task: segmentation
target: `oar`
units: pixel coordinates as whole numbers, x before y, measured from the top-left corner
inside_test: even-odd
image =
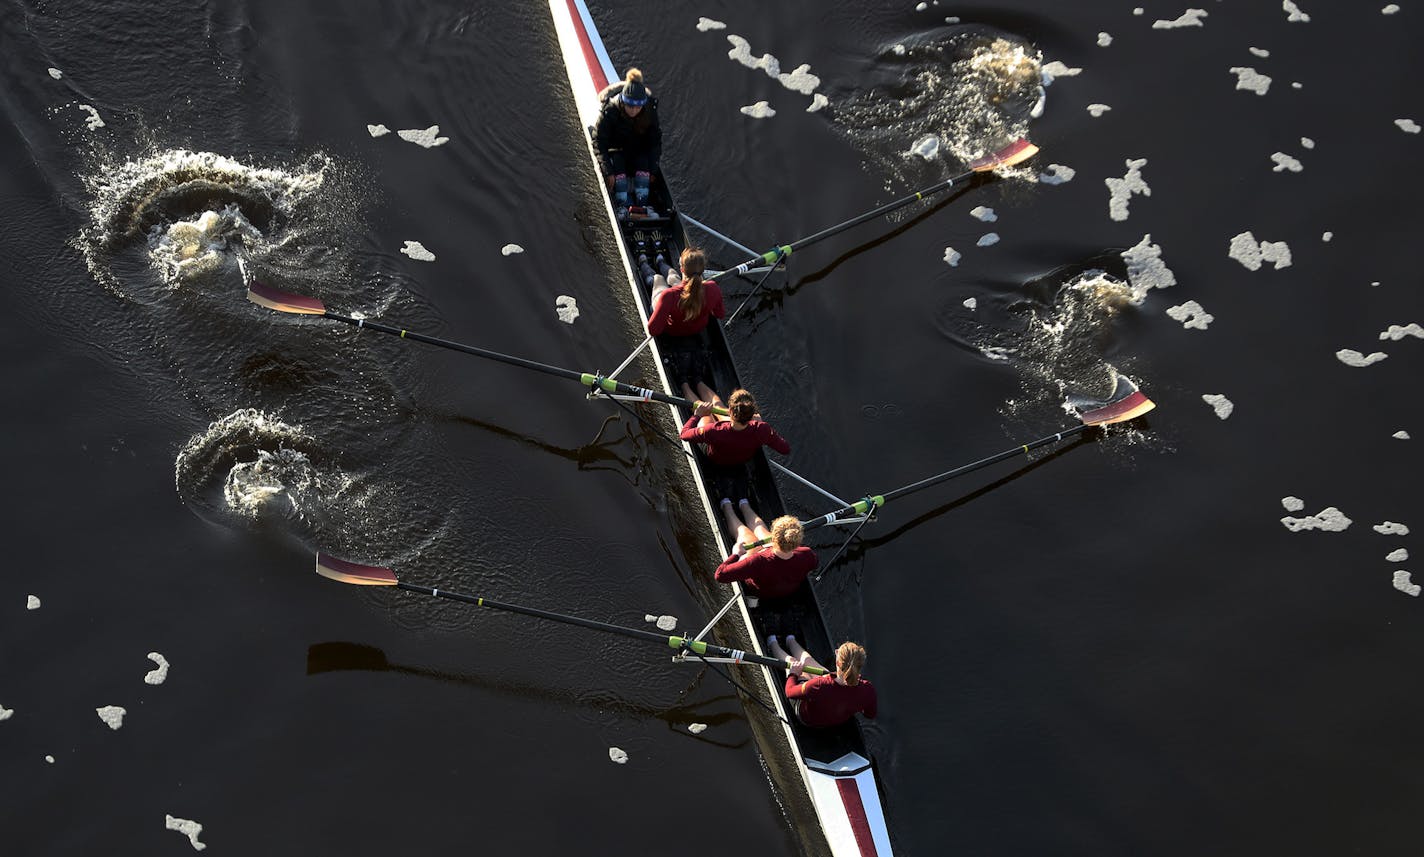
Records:
[[[254,281],[248,285],[247,297],[252,303],[285,313],[315,315],[339,321],[360,329],[368,329],[493,360],[559,377],[575,380],[588,387],[596,387],[606,392],[691,408],[697,404],[684,398],[632,385],[593,373],[582,373],[473,346],[410,331],[367,320],[344,316],[327,309],[320,299],[284,292]],[[725,408],[712,407],[713,412],[725,415],[729,413]]]
[[[1022,138],[1004,148],[970,163],[969,169],[951,178],[827,228],[788,244],[778,246],[735,267],[706,275],[709,280],[729,273],[746,274],[752,266],[774,265],[795,251],[880,216],[942,192],[977,174],[1020,163],[1037,153],[1039,147]]]
[[[1081,433],[1092,427],[1124,422],[1143,415],[1155,408],[1155,403],[1142,394],[1135,383],[1124,376],[1118,376],[1112,397],[1106,402],[1077,397],[1070,398],[1069,405],[1075,408],[1081,421],[1079,425],[1038,439],[879,495],[869,496],[819,517],[802,522],[803,531],[836,523],[840,518],[854,515],[867,515],[891,500],[943,482]],[[767,544],[769,538],[743,545],[747,549]]]
[[[390,568],[359,564],[318,553],[316,563],[317,572],[331,579],[350,584],[394,586],[407,591],[459,601],[481,607],[520,614],[657,643],[679,651],[690,651],[696,654],[728,658],[736,662],[749,662],[783,670],[790,669],[784,661],[680,636],[667,636],[640,629],[625,627],[449,591],[399,581]],[[804,672],[820,675],[828,671],[807,665]]]

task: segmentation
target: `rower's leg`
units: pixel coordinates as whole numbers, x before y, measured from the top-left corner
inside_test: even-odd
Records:
[[[803,648],[793,635],[787,635],[785,638],[786,646],[792,657],[798,660],[805,666],[815,667],[824,670],[827,669],[822,665],[807,651]]]
[[[739,507],[747,528],[754,534],[757,540],[770,538],[770,531],[763,519],[751,507],[748,500],[742,498],[739,503]]]
[[[699,398],[699,393],[694,393],[685,380],[681,386],[682,391],[684,398],[697,401],[713,401],[713,398]],[[698,423],[699,427],[716,424],[717,420],[713,415],[708,415],[701,418]],[[706,389],[704,385],[699,382],[699,390]],[[715,393],[711,395],[715,398]]]
[[[723,498],[720,505],[730,536],[737,545],[747,544],[754,540],[753,534],[743,523],[737,514],[735,504],[728,498]]]
[[[769,656],[776,658],[788,663],[795,659],[786,651],[775,636],[772,636],[767,639],[767,652]]]
[[[698,395],[705,401],[710,401],[717,407],[724,409],[727,407],[720,396],[703,382],[699,381],[697,387]],[[718,414],[715,419],[722,421],[730,421],[731,417]]]

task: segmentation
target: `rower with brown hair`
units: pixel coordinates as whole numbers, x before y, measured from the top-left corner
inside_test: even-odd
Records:
[[[688,337],[700,333],[714,317],[725,318],[725,308],[721,291],[715,281],[702,279],[707,265],[705,255],[699,248],[688,247],[680,254],[678,267],[674,268],[660,252],[651,264],[645,255],[639,255],[638,260],[640,272],[651,291],[652,308],[647,323],[648,333],[653,336]]]
[[[867,652],[860,644],[846,641],[836,649],[836,669],[834,675],[819,675],[807,680],[801,672],[807,667],[824,668],[790,635],[786,636],[786,649],[774,634],[767,639],[767,653],[786,661],[790,669],[785,685],[786,696],[799,720],[809,727],[831,727],[846,722],[859,713],[872,720],[877,715],[877,697],[873,685],[861,676]]]

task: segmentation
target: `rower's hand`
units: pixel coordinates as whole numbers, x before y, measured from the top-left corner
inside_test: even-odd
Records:
[[[787,660],[789,668],[789,672],[794,676],[800,677],[802,674],[805,666],[804,662],[798,659],[794,659],[788,656]]]
[[[701,401],[696,401],[693,413],[694,416],[699,417],[707,416],[710,412],[712,407],[710,403]]]

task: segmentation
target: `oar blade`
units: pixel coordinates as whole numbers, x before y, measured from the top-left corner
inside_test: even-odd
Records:
[[[325,315],[326,311],[324,304],[318,299],[282,291],[255,281],[248,285],[247,297],[252,302],[276,311],[299,314]]]
[[[1105,425],[1127,421],[1142,416],[1155,408],[1155,403],[1143,394],[1135,383],[1125,376],[1118,376],[1114,391],[1109,399],[1105,402],[1070,397],[1069,404],[1077,411],[1082,422],[1088,426]]]
[[[398,581],[393,571],[389,568],[359,564],[323,554],[317,553],[316,570],[321,575],[340,582],[361,585],[396,585]]]
[[[998,151],[971,162],[968,166],[972,171],[981,172],[989,171],[1002,167],[1012,166],[1022,162],[1032,157],[1039,151],[1038,147],[1025,138],[1021,138]]]

